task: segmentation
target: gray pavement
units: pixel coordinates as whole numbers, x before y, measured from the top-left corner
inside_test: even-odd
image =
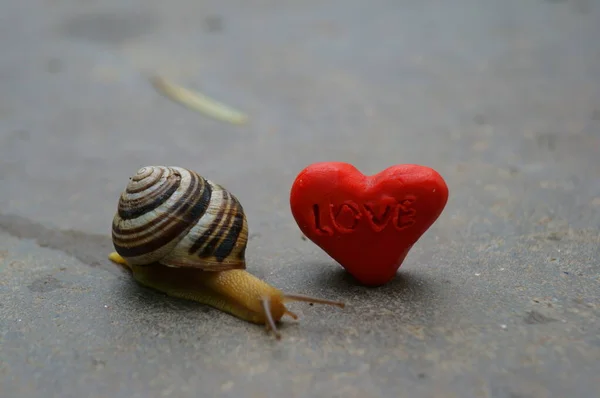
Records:
[[[322,1],[265,0],[157,1],[4,0],[0,4],[0,394],[2,398],[99,397],[394,397],[595,398],[600,396],[600,179],[600,2],[592,0]],[[292,304],[301,320],[284,322],[279,343],[262,328],[204,306],[169,298],[136,285],[105,258],[111,248],[110,226],[120,191],[139,166],[161,164],[189,167],[224,185],[243,202],[250,226],[248,270],[283,290],[347,301],[347,309]],[[451,195],[444,213],[412,250],[394,281],[376,290],[358,286],[334,261],[302,236],[289,211],[288,192],[297,173],[309,163],[326,160],[347,161],[369,175],[395,163],[417,163],[436,168],[447,181]],[[146,78],[155,72],[245,111],[251,118],[246,126],[234,126],[197,114],[157,94]]]

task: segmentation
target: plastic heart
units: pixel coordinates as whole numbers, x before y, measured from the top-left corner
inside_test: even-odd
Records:
[[[336,162],[323,162],[310,165],[300,172],[293,184],[290,195],[291,211],[299,227],[304,234],[364,285],[383,285],[393,278],[412,247],[438,218],[442,212],[448,200],[448,187],[440,174],[431,168],[418,165],[395,165],[371,176],[364,175],[351,164]]]

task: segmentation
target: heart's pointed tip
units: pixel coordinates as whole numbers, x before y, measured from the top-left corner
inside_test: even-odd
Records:
[[[366,275],[363,273],[356,273],[346,270],[352,277],[358,285],[372,289],[376,289],[382,287],[386,285],[393,280],[396,274],[391,275],[380,276],[382,275]]]

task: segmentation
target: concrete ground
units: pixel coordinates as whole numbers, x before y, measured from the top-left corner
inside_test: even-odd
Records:
[[[0,390],[1,398],[100,397],[395,397],[594,398],[600,396],[600,236],[600,2],[592,0],[322,1],[266,0],[148,1],[4,0],[0,2]],[[121,190],[138,167],[155,164],[186,166],[225,186],[243,202],[250,226],[248,270],[283,290],[347,301],[346,309],[292,304],[301,320],[285,322],[279,343],[260,327],[204,306],[170,298],[140,287],[108,261],[111,222]],[[297,173],[309,163],[327,160],[350,162],[369,175],[396,163],[418,163],[438,169],[451,189],[446,211],[415,246],[392,283],[374,290],[358,286],[339,266],[310,241],[303,240],[289,210],[289,189]],[[249,124],[238,126],[211,119],[160,96],[147,81],[149,73],[160,74],[248,113]]]

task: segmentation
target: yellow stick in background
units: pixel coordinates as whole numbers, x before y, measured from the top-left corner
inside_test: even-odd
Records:
[[[152,76],[150,81],[155,89],[159,92],[172,100],[181,104],[192,110],[199,112],[216,119],[238,125],[245,124],[248,119],[247,115],[226,105],[201,94],[176,85],[159,76]]]

